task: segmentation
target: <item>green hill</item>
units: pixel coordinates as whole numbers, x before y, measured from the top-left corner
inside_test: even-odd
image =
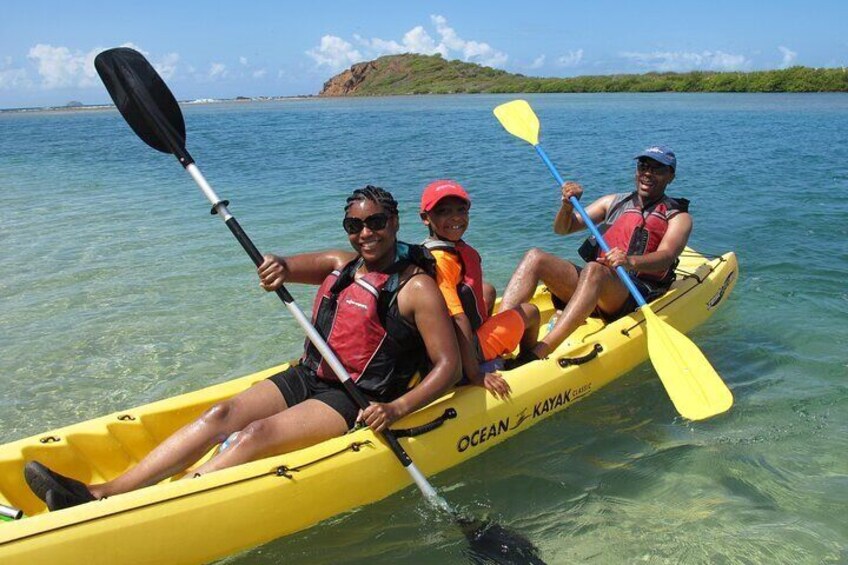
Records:
[[[360,96],[467,93],[574,93],[597,92],[848,92],[848,70],[844,68],[812,68],[799,66],[778,70],[747,72],[714,72],[696,71],[685,73],[658,73],[585,76],[569,78],[545,78],[529,77],[458,60],[448,61],[438,55],[403,54],[381,57],[372,61],[357,64],[327,81],[320,96]]]

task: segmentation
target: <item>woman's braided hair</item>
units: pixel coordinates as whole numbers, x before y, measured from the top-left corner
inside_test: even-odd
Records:
[[[391,216],[397,216],[398,212],[397,203],[391,193],[384,189],[373,185],[368,185],[363,188],[357,189],[346,199],[345,212],[349,209],[351,205],[355,202],[366,200],[370,200],[380,205]]]

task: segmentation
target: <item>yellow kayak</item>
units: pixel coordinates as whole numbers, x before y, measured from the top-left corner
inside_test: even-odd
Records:
[[[0,562],[25,564],[82,563],[88,565],[126,563],[203,563],[302,530],[335,515],[384,498],[410,485],[410,477],[377,435],[364,428],[311,447],[187,480],[170,479],[154,486],[51,513],[25,484],[22,469],[27,461],[36,460],[61,473],[91,484],[110,480],[138,462],[161,441],[216,403],[283,369],[282,365],[222,384],[48,432],[0,446],[0,505],[23,510],[23,519],[0,521]],[[503,374],[513,390],[509,400],[500,400],[478,387],[459,387],[394,426],[409,431],[400,441],[423,473],[429,476],[462,463],[585,397],[634,368],[648,358],[643,315],[637,312],[609,324],[592,317],[548,358]],[[684,333],[703,322],[727,299],[737,279],[738,265],[733,252],[711,260],[687,248],[678,267],[678,279],[668,293],[650,305],[662,319]],[[541,287],[533,298],[545,321],[554,313],[549,296]]]

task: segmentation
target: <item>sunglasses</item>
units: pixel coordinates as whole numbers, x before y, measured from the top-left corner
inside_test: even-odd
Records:
[[[670,171],[671,167],[654,161],[644,160],[638,160],[637,163],[637,170],[641,172],[664,173]]]
[[[376,213],[364,219],[349,217],[345,217],[343,221],[343,227],[347,234],[354,235],[360,233],[366,225],[370,231],[376,231],[384,229],[387,225],[389,217],[386,213]]]

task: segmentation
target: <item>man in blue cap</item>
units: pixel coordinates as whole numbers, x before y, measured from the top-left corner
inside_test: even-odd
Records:
[[[675,153],[668,146],[656,145],[647,148],[636,156],[635,190],[629,193],[611,194],[600,198],[585,208],[588,215],[599,228],[611,250],[608,254],[601,252],[593,238],[587,239],[578,251],[587,264],[582,267],[537,248],[528,251],[518,266],[505,290],[501,305],[501,311],[510,309],[523,302],[527,302],[541,281],[550,290],[555,306],[562,311],[548,334],[531,350],[525,352],[506,366],[510,368],[546,357],[594,312],[606,320],[614,320],[636,309],[636,302],[614,271],[620,265],[629,272],[634,283],[648,302],[665,293],[674,279],[674,268],[691,232],[692,220],[688,210],[688,200],[666,196],[665,190],[675,177],[677,163]],[[586,228],[584,221],[569,202],[570,197],[581,198],[583,188],[575,182],[567,182],[562,186],[561,205],[554,221],[554,233],[565,235]]]

